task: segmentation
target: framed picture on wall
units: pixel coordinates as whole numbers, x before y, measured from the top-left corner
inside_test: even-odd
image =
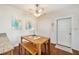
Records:
[[[12,28],[17,30],[21,30],[22,28],[22,24],[21,20],[13,19],[11,23]]]
[[[14,19],[11,21],[11,25],[12,29],[19,30],[26,30],[24,31],[31,30],[33,27],[33,25],[31,21],[29,21],[25,20],[25,21],[17,19]]]

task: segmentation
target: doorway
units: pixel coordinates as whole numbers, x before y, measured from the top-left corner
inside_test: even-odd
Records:
[[[71,26],[72,22],[72,17],[67,17],[65,18],[61,18],[57,20],[57,28],[55,29],[57,29],[56,33],[57,43],[59,45],[71,48],[72,40],[71,36],[72,38],[72,24]]]

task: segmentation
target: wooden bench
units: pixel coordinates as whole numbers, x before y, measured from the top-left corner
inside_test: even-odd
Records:
[[[22,48],[30,53],[30,54],[35,55],[37,54],[37,49],[35,45],[29,42],[25,42],[27,43],[21,43],[20,46],[20,50]],[[22,49],[21,52],[23,52]]]

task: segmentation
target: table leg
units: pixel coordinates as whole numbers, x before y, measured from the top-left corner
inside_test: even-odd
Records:
[[[13,55],[13,50],[12,51],[11,49],[10,54]]]
[[[48,53],[50,56],[50,38],[48,41]]]
[[[41,55],[41,44],[37,44],[38,54],[39,55]]]
[[[26,49],[24,49],[24,53],[26,56]]]
[[[19,46],[19,56],[21,54],[20,49],[20,43]]]
[[[48,40],[46,43],[46,49],[45,47],[46,51],[46,54],[48,54]]]
[[[45,54],[47,54],[47,46],[46,48],[47,44],[45,42],[44,44]]]
[[[22,48],[20,44],[19,45],[19,54],[20,56],[22,52]]]

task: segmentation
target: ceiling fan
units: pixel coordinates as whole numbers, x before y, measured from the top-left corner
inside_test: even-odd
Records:
[[[46,12],[45,8],[41,7],[40,6],[39,4],[35,4],[34,7],[35,8],[30,8],[29,10],[31,14],[37,18],[45,14]]]

